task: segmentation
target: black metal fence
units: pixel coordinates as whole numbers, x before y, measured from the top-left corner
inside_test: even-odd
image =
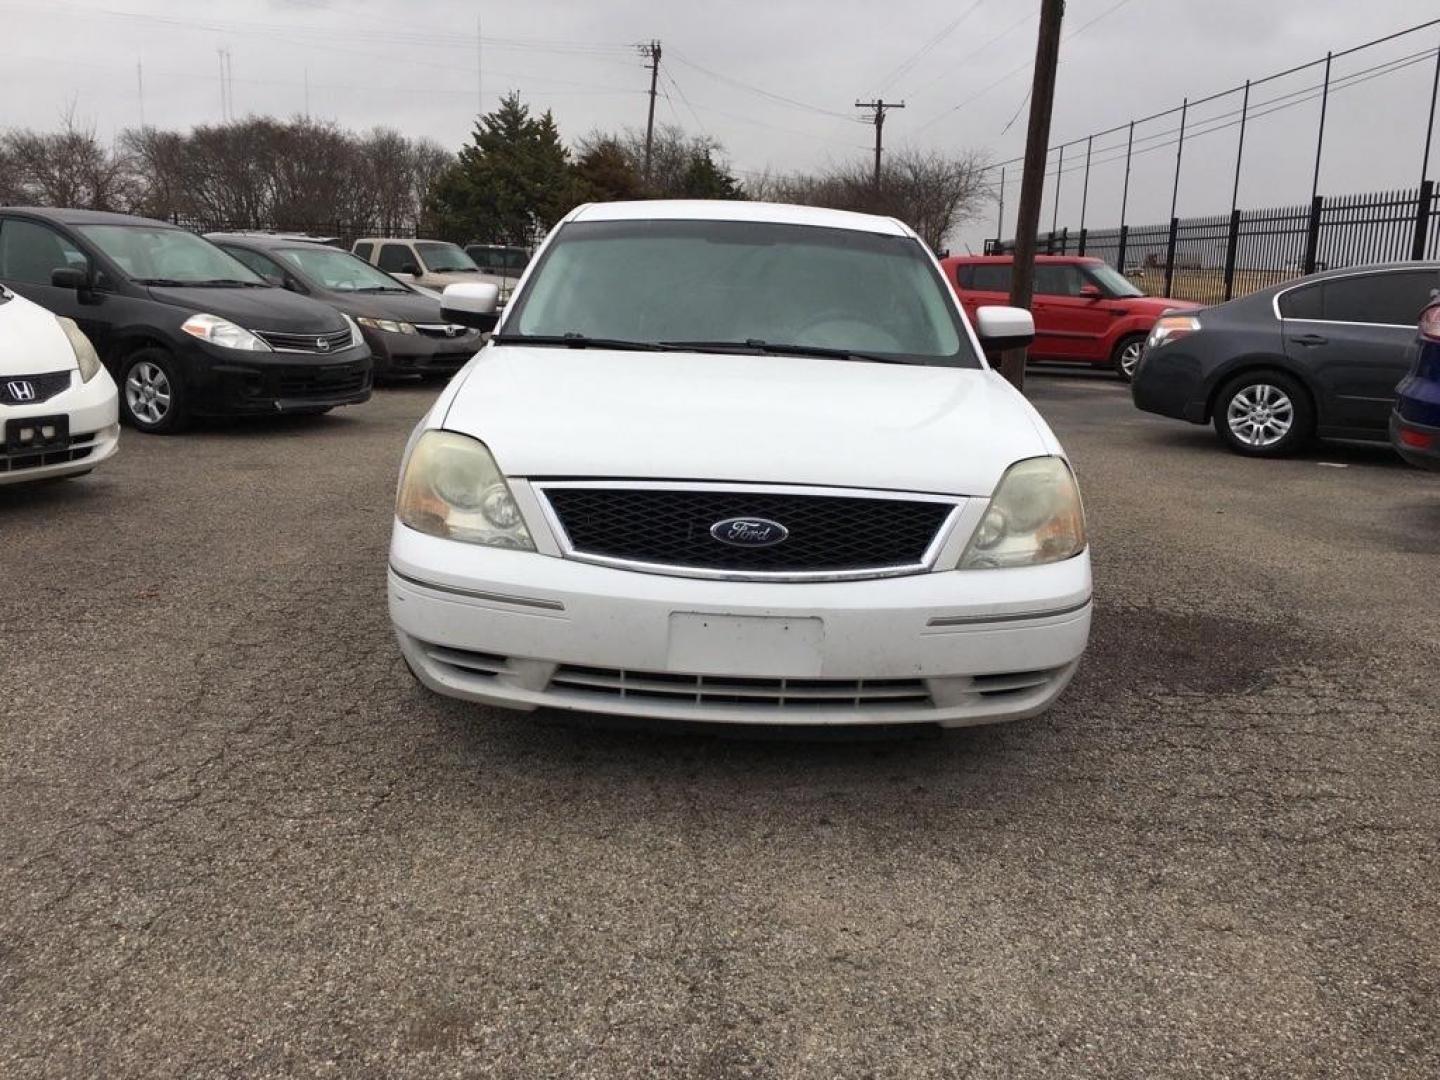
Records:
[[[172,223],[200,234],[223,232],[264,232],[297,233],[335,239],[347,249],[360,237],[383,237],[399,239],[417,239],[417,231],[414,223],[388,223],[372,221],[322,221],[293,219],[269,220],[254,219],[242,220],[201,217],[175,214],[171,216]]]
[[[1102,229],[1059,229],[1040,236],[1037,250],[1042,254],[1095,256],[1122,271],[1148,293],[1213,304],[1322,269],[1440,257],[1440,204],[1433,181],[1427,180],[1417,189],[1333,197],[1317,196],[1307,205],[1236,211],[1227,214],[1171,219],[1170,223]],[[984,247],[987,255],[1013,251],[1013,241],[989,240]]]

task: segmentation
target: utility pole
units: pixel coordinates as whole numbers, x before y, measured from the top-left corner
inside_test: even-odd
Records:
[[[1033,297],[1035,257],[1057,68],[1064,0],[1042,0],[1031,96],[1030,111],[1016,229],[1010,302],[1012,306],[1030,309]],[[1026,353],[1024,349],[1012,349],[1002,354],[1001,373],[1019,389],[1023,390]]]
[[[144,103],[143,72],[143,61],[137,60],[136,70],[137,72],[137,85],[139,104],[140,125],[142,132],[146,127]]]
[[[483,42],[481,16],[477,11],[476,25],[477,101],[477,123],[479,117],[483,116],[483,86],[482,75],[483,53]]]
[[[878,99],[869,102],[855,101],[856,109],[865,109],[873,111],[873,118],[869,121],[875,128],[874,167],[874,187],[880,188],[883,141],[883,128],[887,110],[905,108],[905,102],[896,103]]]
[[[660,41],[653,39],[648,44],[640,46],[641,54],[649,58],[651,73],[644,159],[644,181],[648,185],[651,181],[654,123],[659,69],[662,52]]]

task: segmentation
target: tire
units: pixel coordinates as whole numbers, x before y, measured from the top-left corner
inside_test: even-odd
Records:
[[[157,434],[173,434],[184,430],[190,419],[183,385],[178,376],[178,366],[170,353],[158,347],[145,347],[133,352],[123,360],[119,380],[121,416],[126,422],[141,432]]]
[[[1241,374],[1226,384],[1216,397],[1213,413],[1213,424],[1222,441],[1234,452],[1245,456],[1274,458],[1296,453],[1311,440],[1315,427],[1315,411],[1309,394],[1304,386],[1291,376],[1276,371],[1261,370]]]
[[[1132,380],[1142,352],[1147,335],[1139,334],[1132,334],[1123,337],[1117,342],[1112,353],[1110,367],[1121,380],[1128,383]]]

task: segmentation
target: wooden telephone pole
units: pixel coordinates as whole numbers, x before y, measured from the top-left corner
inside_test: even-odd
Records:
[[[874,115],[871,121],[875,128],[874,165],[873,183],[878,190],[880,185],[883,142],[883,127],[887,110],[905,108],[905,103],[886,102],[880,99],[868,102],[856,101],[855,108],[872,110]]]
[[[658,78],[658,71],[662,53],[661,43],[653,38],[648,44],[640,47],[642,55],[649,58],[651,70],[651,79],[649,93],[649,102],[644,155],[644,181],[648,185],[651,179],[654,124]]]
[[[1042,0],[1029,120],[1016,227],[1010,305],[1030,309],[1033,297],[1035,260],[1061,30],[1064,8],[1064,0]],[[1026,350],[1016,349],[1002,353],[1001,373],[1022,391],[1024,384]]]

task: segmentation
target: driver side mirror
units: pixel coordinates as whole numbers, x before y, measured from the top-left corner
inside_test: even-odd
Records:
[[[400,268],[399,272],[405,274],[417,277],[421,275],[421,271],[418,265],[413,262],[407,262]]]
[[[498,286],[486,283],[464,283],[446,286],[442,293],[441,302],[441,315],[447,321],[483,331],[492,331],[500,318],[497,310],[499,298]]]
[[[1021,308],[1005,306],[981,306],[976,312],[976,330],[982,346],[986,351],[1000,351],[1027,347],[1033,342],[1035,335],[1034,321],[1031,312]]]
[[[91,287],[91,277],[88,270],[75,267],[65,267],[52,270],[51,283],[53,287],[82,291]]]
[[[1085,284],[1080,287],[1079,295],[1082,299],[1093,300],[1104,298],[1104,293],[1097,285],[1091,284]]]

